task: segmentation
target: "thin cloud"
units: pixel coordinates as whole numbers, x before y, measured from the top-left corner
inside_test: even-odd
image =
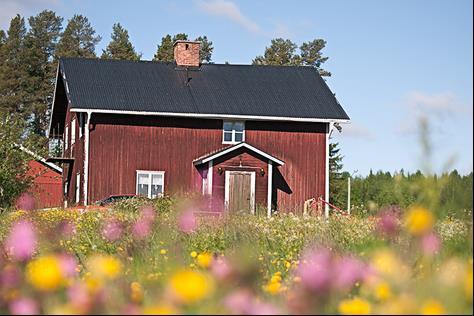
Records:
[[[260,26],[254,21],[248,17],[243,14],[239,8],[234,2],[226,0],[212,0],[208,1],[197,1],[197,4],[200,9],[209,14],[212,15],[223,17],[241,26],[247,30],[252,33],[258,34],[262,34],[263,32]]]
[[[402,109],[406,110],[404,118],[396,128],[396,132],[403,134],[412,134],[418,131],[417,127],[420,120],[427,120],[438,130],[442,129],[442,123],[447,120],[455,118],[461,115],[472,119],[472,106],[470,107],[463,103],[453,92],[444,92],[429,94],[418,91],[413,91],[406,94],[406,95],[401,102]]]
[[[364,126],[354,122],[350,122],[352,123],[346,125],[346,124],[342,125],[342,132],[341,136],[344,138],[354,138],[359,139],[372,140],[375,138],[373,133],[368,129]]]
[[[7,29],[9,26],[11,19],[18,14],[23,15],[29,15],[35,13],[36,10],[51,9],[59,4],[60,0],[1,0],[0,21],[0,28]]]

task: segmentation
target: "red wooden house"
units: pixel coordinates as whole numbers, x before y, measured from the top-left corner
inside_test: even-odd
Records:
[[[328,135],[334,123],[348,122],[349,118],[317,71],[311,67],[287,67],[219,64],[199,64],[199,42],[179,41],[175,43],[175,63],[67,58],[59,61],[58,72],[49,133],[50,137],[61,137],[64,142],[64,185],[67,202],[87,205],[110,195],[119,194],[138,194],[153,198],[163,193],[184,192],[197,192],[209,196],[226,210],[244,209],[254,212],[257,205],[263,206],[270,215],[273,210],[300,207],[309,198],[320,196],[328,200]]]

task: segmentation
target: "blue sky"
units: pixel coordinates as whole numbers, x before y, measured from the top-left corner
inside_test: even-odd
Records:
[[[261,54],[272,38],[279,37],[289,38],[298,44],[316,38],[323,38],[328,42],[324,54],[330,58],[324,67],[334,74],[327,82],[352,119],[352,124],[343,126],[343,133],[334,135],[334,140],[340,142],[347,171],[367,174],[370,169],[392,171],[402,169],[413,171],[420,167],[423,159],[420,148],[418,128],[420,119],[427,119],[431,128],[430,137],[433,145],[432,164],[435,171],[457,168],[462,174],[473,170],[473,13],[472,1],[292,1],[246,1],[224,0],[153,1],[41,0],[0,0],[0,27],[6,28],[11,17],[17,13],[28,16],[47,8],[55,11],[66,19],[77,13],[86,15],[103,39],[97,48],[99,54],[108,42],[113,23],[119,22],[128,29],[135,48],[143,54],[143,59],[151,59],[162,36],[182,32],[192,36],[207,35],[214,44],[213,62],[220,63],[248,64],[257,55]]]

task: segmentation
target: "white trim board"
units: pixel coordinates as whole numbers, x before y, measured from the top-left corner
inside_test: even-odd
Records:
[[[251,210],[250,210],[252,214],[255,214],[255,202],[256,194],[255,196],[256,186],[256,172],[254,171],[237,171],[233,170],[235,171],[225,171],[225,191],[224,208],[227,213],[229,211],[230,185],[230,175],[233,173],[237,173],[250,174],[251,176],[250,194]]]
[[[194,164],[203,164],[210,161],[236,150],[243,147],[248,149],[266,158],[271,161],[272,161],[281,166],[284,165],[284,162],[258,149],[253,146],[248,144],[248,143],[243,142],[216,153],[203,159],[198,159],[194,161]]]
[[[156,116],[188,117],[218,119],[245,120],[268,121],[286,121],[303,122],[326,123],[332,122],[343,123],[349,123],[350,119],[336,119],[314,118],[291,117],[271,116],[242,115],[220,114],[187,113],[165,112],[141,111],[115,110],[95,109],[79,108],[72,108],[70,112],[85,112],[90,111],[94,113],[113,114],[139,115]]]
[[[47,162],[46,159],[28,149],[22,145],[15,145],[21,150],[26,153],[30,155],[37,160],[41,161],[44,164],[57,171],[61,173],[63,172],[62,168],[50,162]]]

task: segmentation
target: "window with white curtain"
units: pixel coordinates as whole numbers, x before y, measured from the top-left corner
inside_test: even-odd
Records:
[[[224,121],[223,124],[223,143],[226,144],[234,144],[239,143],[245,141],[245,123],[242,121]]]
[[[164,171],[137,171],[137,179],[136,194],[138,195],[145,196],[149,198],[154,198],[158,197],[162,195],[164,191]]]
[[[74,145],[76,138],[76,119],[73,119],[71,123],[71,146]]]

